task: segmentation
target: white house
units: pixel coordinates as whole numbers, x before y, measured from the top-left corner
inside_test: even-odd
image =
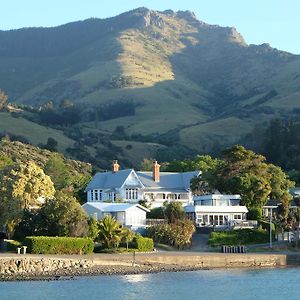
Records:
[[[142,200],[147,201],[152,208],[161,206],[166,201],[176,201],[181,202],[183,206],[193,203],[192,194],[190,188],[190,183],[191,179],[200,175],[200,171],[178,173],[170,172],[160,172],[160,165],[155,161],[153,164],[153,168],[152,172],[145,172],[139,171],[137,172],[133,169],[120,170],[117,161],[114,161],[112,167],[112,171],[108,172],[97,173],[91,180],[86,189],[88,202],[118,202],[137,203]]]
[[[95,219],[100,220],[106,216],[110,215],[116,219],[122,226],[128,227],[134,230],[145,227],[146,223],[146,213],[150,211],[142,206],[137,204],[117,203],[109,203],[91,202],[87,202],[82,206],[88,215],[95,218]]]
[[[246,220],[246,214],[248,211],[246,206],[240,206],[240,195],[233,195],[213,194],[208,195],[196,196],[194,198],[194,205],[189,205],[185,207],[185,212],[189,215],[190,219],[194,220],[197,227],[229,227],[236,224],[240,223]]]

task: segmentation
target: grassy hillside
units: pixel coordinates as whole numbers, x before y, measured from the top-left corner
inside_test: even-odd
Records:
[[[25,137],[28,141],[34,145],[46,144],[49,137],[54,138],[58,143],[57,147],[60,152],[66,153],[66,149],[73,146],[74,140],[67,137],[59,130],[51,129],[53,128],[48,128],[27,120],[21,117],[14,117],[8,113],[0,112],[0,132],[4,133],[8,133],[13,135]]]
[[[95,108],[101,110],[105,105],[122,102],[136,106],[133,114],[101,120],[97,126],[86,118],[76,125],[76,130],[81,130],[86,135],[100,135],[104,132],[108,137],[113,134],[117,126],[123,126],[129,141],[112,142],[123,149],[117,155],[136,164],[139,157],[155,154],[150,143],[157,143],[163,146],[183,146],[196,151],[209,151],[214,144],[227,145],[234,143],[242,136],[251,131],[256,124],[264,122],[276,117],[297,117],[299,108],[300,62],[299,56],[274,49],[267,44],[259,45],[248,45],[235,28],[215,26],[197,20],[192,12],[158,12],[141,8],[104,20],[92,19],[51,28],[31,28],[12,31],[0,31],[0,76],[1,88],[7,92],[12,102],[24,103],[37,106],[51,99],[57,107],[62,100],[69,99],[78,104],[84,116],[94,114]],[[46,129],[21,119],[15,121],[6,115],[0,115],[0,130],[10,130],[17,134],[24,134],[34,144],[43,143],[48,136],[54,135],[62,152],[72,141],[56,130]],[[96,159],[106,161],[109,156],[107,152],[103,158],[103,147],[101,140],[86,150]],[[132,142],[132,135],[141,135],[148,138],[142,148],[136,144],[137,151],[126,151],[126,145]],[[138,151],[142,151],[143,155],[135,156]],[[15,127],[9,125],[14,121]]]
[[[44,168],[48,161],[53,155],[53,152],[30,145],[15,141],[12,142],[5,139],[1,139],[0,142],[0,155],[4,155],[10,158],[15,162],[25,162],[32,161],[41,167]],[[74,160],[69,159],[60,154],[65,164],[70,168],[70,171],[74,174],[80,174],[85,176],[90,175],[92,170],[91,165],[86,163]]]

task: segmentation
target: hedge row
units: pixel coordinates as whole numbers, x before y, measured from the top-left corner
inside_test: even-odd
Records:
[[[209,239],[208,244],[213,247],[217,246],[226,245],[241,245],[254,244],[267,243],[269,240],[269,234],[268,232],[264,230],[246,229],[238,229],[240,230],[224,231],[220,231],[212,232]]]
[[[28,252],[35,254],[86,254],[93,253],[94,243],[92,239],[88,238],[82,238],[60,237],[53,237],[38,236],[34,237],[26,237],[24,244],[28,246]]]
[[[136,249],[139,251],[153,251],[154,247],[154,243],[152,238],[142,237],[141,235],[137,235],[134,240],[134,244]]]

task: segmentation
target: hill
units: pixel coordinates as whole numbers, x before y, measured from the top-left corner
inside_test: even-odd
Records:
[[[127,139],[139,142],[158,143],[163,147],[186,147],[187,153],[198,152],[209,152],[217,144],[224,146],[234,143],[253,129],[254,125],[268,121],[275,117],[298,117],[300,106],[299,96],[300,72],[300,57],[274,48],[267,44],[259,45],[248,45],[235,28],[207,24],[196,19],[193,13],[186,11],[173,12],[169,10],[162,12],[153,11],[146,8],[140,8],[109,19],[89,19],[52,28],[27,28],[9,31],[0,31],[0,77],[1,87],[10,95],[10,101],[37,106],[51,100],[58,106],[62,100],[69,99],[81,107],[82,119],[76,126],[86,135],[97,132],[112,135],[118,127],[123,126]],[[103,117],[105,109],[110,111],[115,110],[115,114]],[[99,110],[99,122],[95,123],[94,113]],[[133,107],[129,112],[123,110],[124,106]]]

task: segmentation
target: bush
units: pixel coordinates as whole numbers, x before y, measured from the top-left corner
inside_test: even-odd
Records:
[[[224,231],[216,232],[212,232],[209,239],[208,243],[210,246],[233,245],[239,245],[266,243],[269,241],[269,233],[266,231],[251,229],[239,229],[241,230]]]
[[[190,245],[191,243],[192,236],[195,231],[195,227],[192,222],[188,220],[178,221],[176,223],[164,224],[160,224],[152,226],[147,228],[147,235],[155,240],[155,242],[160,243],[166,244],[177,247],[179,249],[183,248]]]
[[[38,236],[36,237],[26,237],[24,243],[24,244],[28,246],[28,252],[35,254],[88,254],[93,252],[94,246],[93,240],[89,238],[82,238],[60,237],[50,237]]]
[[[142,237],[141,235],[137,235],[135,238],[133,243],[134,243],[135,248],[139,251],[153,251],[154,245],[153,239],[152,238]]]
[[[17,248],[22,246],[22,243],[18,241],[14,240],[8,240],[6,241],[7,251],[14,252],[16,252]]]
[[[262,209],[258,208],[250,208],[247,214],[247,219],[250,220],[260,220],[262,217]]]
[[[270,222],[261,220],[259,222],[259,226],[261,226],[261,228],[268,231],[269,232],[270,230]],[[272,225],[272,230],[274,233],[276,228],[274,223],[271,223]]]

